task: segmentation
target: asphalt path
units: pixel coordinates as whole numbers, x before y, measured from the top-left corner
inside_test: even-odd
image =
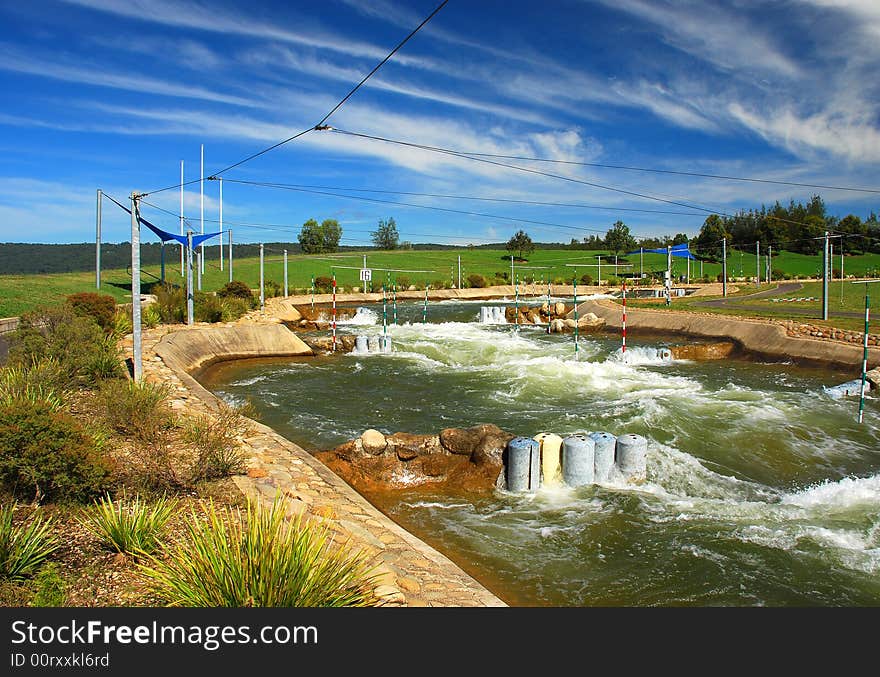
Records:
[[[775,288],[744,296],[740,296],[709,300],[695,303],[694,305],[714,307],[724,307],[742,310],[778,311],[783,309],[787,315],[817,319],[821,317],[821,301],[817,301],[817,306],[799,306],[790,303],[766,305],[744,304],[743,301],[766,298],[776,297],[797,291],[803,287],[802,283],[796,282],[779,283]],[[863,313],[851,311],[837,311],[829,310],[829,317],[856,318],[863,317]]]

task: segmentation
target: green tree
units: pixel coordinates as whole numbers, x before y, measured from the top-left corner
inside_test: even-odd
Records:
[[[303,252],[308,254],[315,253],[322,253],[324,250],[324,239],[321,226],[312,218],[305,222],[298,237]]]
[[[393,250],[398,248],[399,236],[394,218],[390,217],[387,221],[380,219],[376,231],[371,232],[371,239],[375,246],[380,249]]]
[[[522,259],[534,250],[534,245],[529,235],[524,230],[519,230],[513,235],[507,243],[506,248],[512,254],[516,251],[519,259]]]
[[[605,246],[616,254],[632,250],[637,247],[636,240],[632,235],[628,226],[619,219],[606,234],[605,239]]]
[[[701,257],[719,261],[722,257],[722,242],[725,238],[730,242],[730,236],[726,230],[724,221],[718,214],[711,214],[706,219],[695,241],[698,253]]]
[[[673,238],[671,243],[673,246],[682,244],[686,244],[690,241],[687,235],[683,233],[677,233]]]
[[[336,219],[325,219],[321,224],[320,228],[323,248],[323,252],[336,252],[342,235],[342,228]]]

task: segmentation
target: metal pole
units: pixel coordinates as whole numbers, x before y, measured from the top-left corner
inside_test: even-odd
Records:
[[[758,240],[756,243],[756,286],[760,287],[761,282],[760,269],[760,243]]]
[[[510,282],[513,283],[514,279],[514,258],[512,253],[511,256],[511,267]]]
[[[221,273],[223,270],[224,261],[223,252],[223,180],[221,176],[219,179],[219,229],[220,233],[219,240],[219,249],[220,267]]]
[[[233,240],[232,229],[228,229],[228,281],[231,282],[233,281]]]
[[[259,253],[260,263],[260,307],[263,311],[265,304],[264,277],[264,244],[260,243]]]
[[[181,159],[180,166],[180,182],[179,201],[180,205],[179,214],[179,221],[180,235],[184,236],[184,161]],[[180,267],[182,277],[185,273],[184,266],[185,251],[184,246],[181,242],[180,251]]]
[[[829,251],[829,234],[827,230],[824,235],[823,258],[823,276],[822,299],[822,320],[828,320],[828,273]]]
[[[672,273],[672,265],[671,246],[667,244],[667,273],[665,282],[666,292],[666,304],[668,307],[671,303]]]
[[[284,295],[286,298],[289,294],[288,293],[288,253],[286,249],[283,252],[283,260],[284,270],[283,274],[284,282]]]
[[[864,409],[864,396],[866,385],[866,380],[868,353],[869,319],[869,298],[867,285],[866,284],[865,305],[865,325],[863,345],[863,352],[862,375],[860,389],[860,398],[858,416],[858,421],[861,425],[863,421]]]
[[[143,376],[142,351],[141,307],[140,288],[140,248],[138,210],[138,204],[139,196],[136,192],[132,192],[130,197],[131,201],[131,281],[132,303],[133,349],[133,377],[135,381],[140,381]]]
[[[201,269],[202,261],[202,253],[201,249],[196,252],[196,258],[197,288],[200,292],[202,288],[202,267]]]
[[[725,298],[727,295],[727,265],[726,242],[726,235],[722,241],[722,273],[723,295]]]
[[[193,255],[192,230],[188,228],[187,233],[186,260],[186,281],[187,303],[187,324],[191,326],[194,322],[193,266]]]
[[[204,144],[201,144],[200,157],[200,234],[204,234]],[[201,242],[199,252],[199,270],[200,274],[204,273],[204,243]]]
[[[597,255],[598,262],[597,267],[597,286],[601,287],[601,255]]]
[[[163,284],[165,281],[165,242],[161,240],[160,245],[160,280]]]
[[[768,253],[766,271],[766,278],[768,282],[772,282],[772,245],[768,245]]]
[[[96,288],[100,290],[101,284],[101,247],[102,211],[102,190],[97,188],[96,209]]]
[[[396,284],[396,280],[395,280],[392,287],[393,309],[393,324],[397,326],[398,320],[396,295],[397,289]]]
[[[840,282],[841,282],[840,289],[840,301],[841,305],[843,304],[844,290],[844,253],[843,242],[841,242],[841,253],[840,255],[841,259]]]

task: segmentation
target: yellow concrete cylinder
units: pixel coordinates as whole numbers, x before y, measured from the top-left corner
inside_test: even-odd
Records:
[[[553,433],[542,433],[537,435],[534,439],[539,443],[541,456],[541,464],[543,480],[543,484],[548,485],[558,484],[561,480],[561,450],[563,441],[561,437]]]

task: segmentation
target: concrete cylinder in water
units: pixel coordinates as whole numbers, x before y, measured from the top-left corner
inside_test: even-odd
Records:
[[[565,483],[573,488],[593,483],[595,475],[595,442],[585,434],[577,434],[563,438],[562,451],[562,476]]]
[[[368,337],[365,335],[358,335],[356,338],[355,351],[360,354],[364,354],[369,352],[369,348]]]
[[[493,307],[494,321],[500,324],[507,324],[505,313],[505,309],[502,307]]]
[[[539,443],[533,439],[522,437],[516,437],[508,442],[507,449],[507,489],[512,492],[535,491],[540,487],[540,450]]]
[[[629,482],[643,482],[646,478],[647,439],[642,436],[634,434],[626,434],[618,437],[616,443],[616,462],[619,470]]]
[[[547,485],[558,484],[561,473],[561,456],[562,438],[558,435],[551,433],[542,433],[533,438],[539,443],[541,458],[542,484]]]
[[[594,441],[595,449],[594,472],[594,481],[603,483],[609,480],[611,470],[614,464],[617,438],[613,435],[607,432],[593,432],[588,435]]]
[[[390,336],[383,336],[380,343],[381,347],[381,353],[392,353],[392,341]]]
[[[488,311],[487,307],[481,307],[479,313],[479,323],[483,324],[487,323],[488,319]]]
[[[369,336],[368,339],[368,351],[371,353],[378,353],[380,349],[380,337],[376,336]]]

